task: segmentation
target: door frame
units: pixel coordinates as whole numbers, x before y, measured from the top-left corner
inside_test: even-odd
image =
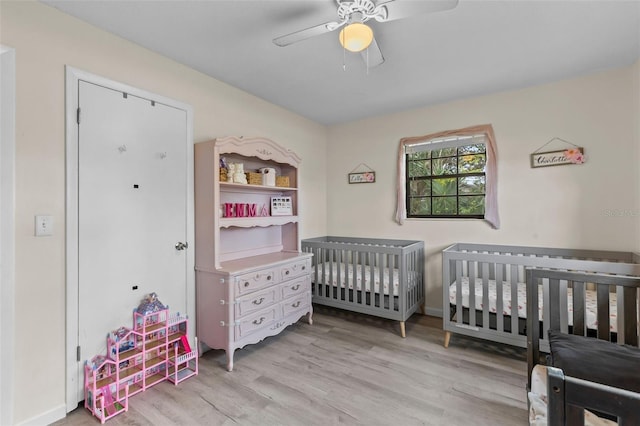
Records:
[[[78,365],[76,349],[79,342],[79,276],[78,272],[79,266],[78,240],[79,236],[78,193],[78,176],[79,170],[77,110],[79,99],[78,86],[80,80],[157,102],[186,111],[187,120],[185,142],[187,146],[187,201],[186,212],[187,238],[190,248],[194,247],[194,196],[193,111],[190,105],[68,66],[66,66],[65,110],[66,156],[66,329],[66,411],[70,412],[78,406],[77,393],[78,386],[77,381],[83,379],[76,376]],[[195,328],[195,290],[194,249],[187,249],[186,270],[187,275],[186,290],[186,298],[187,314],[191,321],[190,328],[191,334]],[[84,354],[81,359],[87,359]]]
[[[14,337],[15,293],[15,126],[16,104],[16,81],[15,77],[16,61],[15,49],[0,44],[0,92],[1,96],[0,103],[0,179],[0,203],[2,207],[0,214],[0,257],[1,261],[0,280],[0,333],[2,337],[0,341],[0,424],[13,424],[14,380],[13,374],[15,353]]]

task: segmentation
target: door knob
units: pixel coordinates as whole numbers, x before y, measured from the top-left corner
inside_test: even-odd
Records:
[[[188,243],[179,242],[175,244],[175,249],[178,250],[183,250],[188,248]]]

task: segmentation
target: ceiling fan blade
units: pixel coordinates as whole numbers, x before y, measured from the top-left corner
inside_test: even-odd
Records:
[[[322,24],[316,26],[305,29],[286,35],[278,37],[273,39],[273,43],[281,47],[287,46],[294,43],[307,39],[311,37],[321,35],[332,31],[341,26],[340,23],[334,22],[330,22]]]
[[[363,59],[369,68],[373,68],[378,66],[382,64],[385,60],[379,47],[374,37],[368,48],[362,51],[361,55]]]
[[[403,0],[391,0],[391,1],[380,3],[375,9],[386,9],[386,13],[382,12],[376,20],[384,22],[406,18],[422,14],[431,13],[453,9],[458,5],[459,0],[431,0],[425,1]]]

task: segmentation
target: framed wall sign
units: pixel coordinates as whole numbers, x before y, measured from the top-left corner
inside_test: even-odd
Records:
[[[292,198],[289,196],[280,196],[276,197],[271,197],[271,216],[287,216],[293,214],[292,205]]]
[[[362,183],[375,183],[375,171],[365,171],[367,172],[348,173],[348,180],[349,184]]]

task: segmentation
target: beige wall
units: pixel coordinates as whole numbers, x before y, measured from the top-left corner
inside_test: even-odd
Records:
[[[331,128],[329,137],[328,214],[329,233],[337,235],[417,239],[425,241],[428,253],[427,272],[427,312],[436,313],[441,309],[441,250],[454,242],[466,242],[624,250],[638,249],[639,222],[637,214],[639,195],[637,121],[633,106],[639,92],[630,90],[638,68],[627,67],[589,76],[526,89],[459,101],[382,117],[368,119]],[[501,230],[494,230],[481,220],[409,220],[401,227],[394,222],[397,147],[400,137],[420,135],[490,122],[494,127],[498,145],[499,207],[502,225]],[[586,164],[533,169],[529,165],[529,155],[554,137],[559,137],[585,148]],[[346,175],[361,162],[376,170],[376,184],[348,185]],[[551,146],[560,149],[565,147],[561,144]]]
[[[297,152],[303,159],[301,194],[304,219],[301,232],[302,238],[326,233],[326,128],[135,45],[90,26],[39,3],[3,1],[1,5],[0,42],[16,49],[17,94],[16,153],[16,283],[15,402],[14,419],[16,423],[36,418],[60,409],[65,403],[65,150],[64,128],[65,64],[189,104],[194,109],[194,140],[198,142],[225,135],[266,136]],[[50,214],[54,216],[55,230],[53,237],[34,238],[34,218],[35,214]]]

